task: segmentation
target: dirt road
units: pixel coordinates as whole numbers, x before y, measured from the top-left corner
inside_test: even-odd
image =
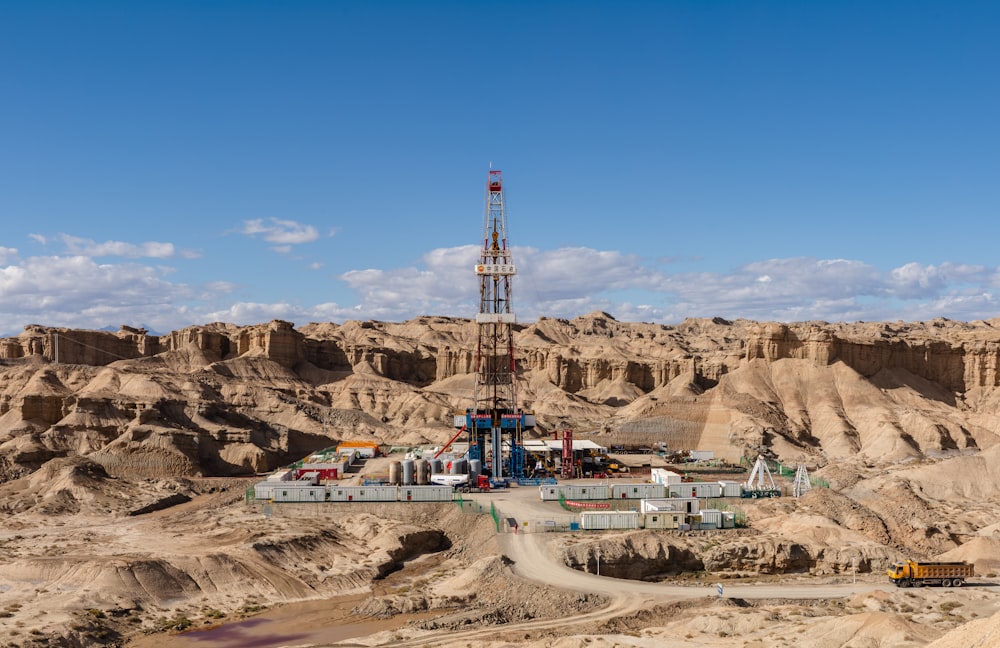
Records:
[[[501,549],[513,562],[513,570],[521,577],[551,586],[615,596],[642,597],[648,599],[674,600],[679,599],[718,596],[717,587],[669,585],[604,577],[575,570],[565,565],[551,553],[550,534],[537,533],[533,534],[506,534],[500,538]],[[835,598],[878,590],[891,590],[891,585],[861,583],[857,584],[833,584],[819,582],[812,584],[724,585],[723,595],[731,598],[754,599],[780,598],[797,599]]]

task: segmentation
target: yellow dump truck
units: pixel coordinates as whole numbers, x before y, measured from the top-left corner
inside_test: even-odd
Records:
[[[887,572],[891,581],[899,587],[906,587],[932,585],[940,585],[944,587],[960,587],[966,579],[974,576],[972,564],[962,562],[926,562],[905,561],[893,563]]]

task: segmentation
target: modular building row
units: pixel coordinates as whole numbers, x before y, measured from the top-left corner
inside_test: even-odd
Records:
[[[580,514],[580,528],[586,530],[622,530],[643,528],[652,529],[709,530],[735,527],[735,516],[733,512],[710,509],[704,509],[695,514],[691,514],[679,511],[652,511],[641,513],[637,511],[587,511]]]
[[[543,501],[558,501],[560,498],[573,501],[580,500],[634,499],[661,498],[666,495],[666,488],[661,484],[638,483],[634,484],[615,484],[610,486],[599,484],[575,485],[566,484],[562,485],[545,485],[539,486],[540,496]]]
[[[569,501],[635,499],[694,498],[706,499],[726,497],[740,497],[742,492],[742,483],[735,481],[700,482],[657,482],[652,483],[622,484],[605,485],[601,484],[579,484],[543,485],[539,487],[541,499],[545,501],[557,501],[561,498]],[[664,480],[670,477],[660,475]]]
[[[430,485],[424,486],[388,486],[384,485],[362,486],[343,486],[331,484],[321,486],[299,481],[263,481],[254,486],[254,499],[279,502],[451,502],[454,490],[449,486]]]

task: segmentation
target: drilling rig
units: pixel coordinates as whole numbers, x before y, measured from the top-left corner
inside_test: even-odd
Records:
[[[513,329],[516,319],[511,307],[511,283],[516,271],[511,249],[508,245],[502,176],[501,171],[491,169],[487,176],[483,242],[475,272],[479,281],[480,308],[476,316],[477,331],[476,376],[472,408],[466,410],[465,415],[455,417],[455,426],[462,426],[467,432],[469,444],[468,455],[470,461],[479,459],[495,480],[505,477],[522,478],[525,474],[526,455],[523,443],[523,433],[534,426],[534,416],[520,410],[517,399],[517,375]]]

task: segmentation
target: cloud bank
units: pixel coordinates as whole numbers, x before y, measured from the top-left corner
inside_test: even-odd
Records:
[[[1000,285],[999,268],[955,263],[932,265],[913,262],[886,271],[860,260],[797,257],[761,260],[724,272],[669,272],[670,264],[614,251],[579,247],[548,250],[526,247],[512,250],[519,274],[514,278],[512,299],[518,319],[529,322],[541,316],[570,318],[601,309],[622,320],[676,323],[688,317],[720,317],[786,321],[924,320],[942,316],[963,321],[996,317],[1000,308],[995,293]],[[473,268],[480,248],[470,245],[430,250],[410,267],[351,269],[330,278],[331,290],[312,294],[330,294],[336,284],[357,296],[351,303],[320,301],[308,304],[286,295],[270,300],[266,294],[233,296],[236,285],[209,277],[195,286],[172,280],[175,268],[144,263],[144,259],[182,263],[189,258],[169,243],[98,242],[62,234],[63,254],[22,258],[16,248],[0,247],[0,333],[14,335],[29,323],[84,328],[100,328],[122,324],[143,325],[160,332],[218,320],[247,325],[281,318],[298,323],[355,319],[405,320],[420,315],[471,317],[479,310],[478,282]],[[316,239],[315,228],[273,219],[270,224],[248,220],[245,233],[261,234],[266,242],[294,244]],[[97,263],[99,257],[120,257],[123,262]]]

